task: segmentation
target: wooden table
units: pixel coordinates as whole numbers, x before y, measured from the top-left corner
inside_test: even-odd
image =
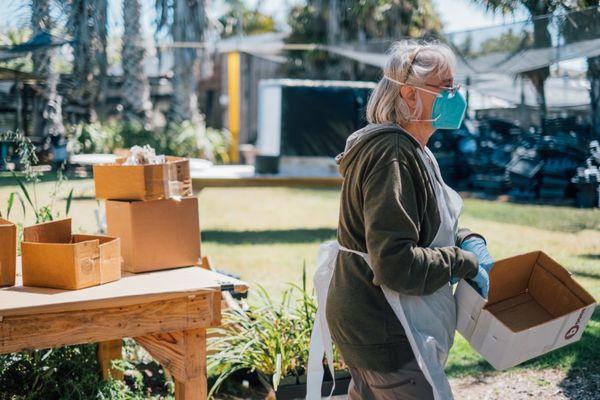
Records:
[[[95,342],[99,342],[98,355],[103,374],[119,378],[118,372],[110,369],[111,360],[121,358],[121,338],[132,337],[173,375],[175,382],[175,399],[205,399],[207,395],[206,362],[206,329],[221,324],[221,290],[244,292],[248,288],[244,282],[198,267],[189,267],[177,269],[124,276],[119,281],[80,290],[70,291],[22,286],[18,273],[16,286],[0,289],[0,354],[22,351]]]

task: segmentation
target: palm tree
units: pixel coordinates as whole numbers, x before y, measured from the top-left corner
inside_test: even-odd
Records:
[[[364,51],[380,51],[388,47],[390,41],[408,36],[419,37],[441,33],[441,22],[430,0],[307,0],[305,5],[298,5],[293,8],[288,19],[292,32],[287,41],[291,43],[325,43],[331,45],[358,43]],[[366,75],[361,67],[355,67],[354,63],[339,61],[336,57],[321,51],[303,53],[302,67],[298,67],[295,62],[288,65],[288,73],[295,75],[296,73],[318,79],[378,79],[374,76]]]
[[[535,18],[552,13],[559,7],[565,4],[568,0],[474,0],[474,2],[481,4],[489,11],[507,14],[512,12],[521,6],[527,9],[532,19],[533,27],[533,48],[541,48],[550,47],[552,43],[550,32],[548,30],[549,18]],[[550,74],[549,65],[521,74],[531,80],[536,89],[538,97],[538,103],[540,107],[540,117],[543,123],[546,117],[547,111],[544,83]]]
[[[105,91],[108,64],[106,51],[107,43],[107,0],[64,0],[68,15],[67,28],[74,41],[73,50],[73,81],[69,92],[70,102],[81,105],[88,120],[96,120],[96,106],[103,98]]]
[[[441,23],[430,0],[365,0],[361,1],[337,0],[309,0],[317,10],[324,5],[323,17],[327,22],[327,43],[332,44],[343,42],[356,42],[363,43],[368,40],[397,38],[409,36],[421,36],[441,32]]]
[[[572,11],[578,9],[581,11],[571,13],[563,22],[561,26],[561,32],[564,36],[567,43],[585,40],[598,39],[600,36],[600,14],[597,8],[600,4],[599,0],[579,0],[570,8],[566,8]],[[600,56],[587,57],[587,77],[590,83],[590,103],[592,123],[593,130],[596,137],[600,138]]]
[[[181,46],[183,42],[203,43],[208,25],[205,0],[155,0],[159,18],[157,26],[159,30],[168,28],[171,37],[176,45],[173,49],[173,56],[174,62],[172,83],[173,91],[170,108],[170,122],[179,123],[188,120],[197,123],[201,121],[201,117],[198,108],[196,91],[201,62],[205,61],[206,50],[190,47]]]
[[[61,98],[57,93],[57,87],[58,75],[54,69],[52,63],[54,49],[48,48],[49,49],[35,51],[32,55],[33,66],[33,70],[35,74],[43,78],[45,84],[39,88],[39,94],[34,98],[33,105],[33,135],[38,136],[46,137],[50,135],[57,136],[64,134],[64,127],[62,121],[61,102]],[[52,28],[52,21],[50,15],[50,0],[32,0],[31,5],[31,24],[33,36],[45,31],[50,32]]]
[[[138,121],[144,123],[149,122],[152,105],[150,98],[150,89],[147,77],[146,77],[143,64],[145,55],[145,50],[143,46],[140,23],[141,7],[140,0],[123,0],[123,10],[124,28],[122,52],[123,80],[122,91],[122,95],[124,106],[124,116],[126,121]]]

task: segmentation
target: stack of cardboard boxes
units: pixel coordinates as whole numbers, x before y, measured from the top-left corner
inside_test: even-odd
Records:
[[[106,218],[108,235],[120,238],[124,263],[123,270],[134,273],[196,265],[200,264],[200,234],[197,198],[193,198],[189,168],[189,160],[176,157],[166,157],[166,163],[141,165],[124,165],[124,159],[120,159],[114,164],[100,164],[93,167],[96,198],[106,200]]]

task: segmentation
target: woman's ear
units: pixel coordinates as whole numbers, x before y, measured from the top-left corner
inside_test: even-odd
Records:
[[[416,94],[416,89],[410,86],[404,85],[400,88],[400,93],[402,98],[405,102],[409,108],[414,109],[416,108],[416,101],[417,103]]]

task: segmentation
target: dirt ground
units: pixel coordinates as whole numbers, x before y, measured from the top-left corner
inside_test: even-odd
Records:
[[[600,399],[600,376],[582,369],[568,374],[564,371],[552,369],[536,370],[522,370],[501,374],[476,377],[468,377],[450,380],[456,399],[465,400],[513,400],[528,399],[585,400]]]
[[[529,399],[544,400],[548,399],[555,400],[595,400],[600,399],[600,375],[590,374],[585,370],[581,370],[568,374],[564,371],[552,369],[536,370],[531,369],[499,374],[451,379],[451,383],[456,400],[516,400]],[[335,396],[334,400],[346,400],[348,396]]]

